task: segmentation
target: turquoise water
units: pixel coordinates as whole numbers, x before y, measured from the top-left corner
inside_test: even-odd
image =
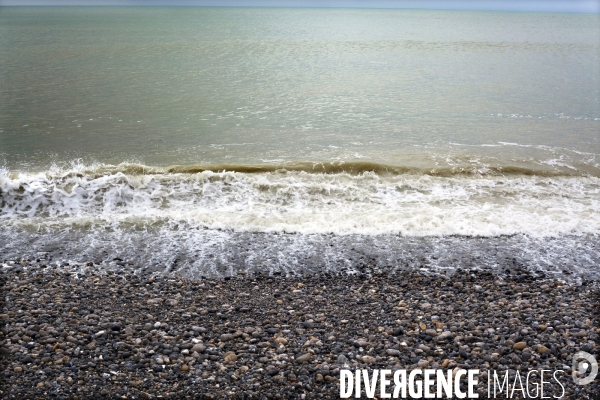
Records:
[[[567,268],[589,270],[600,261],[600,250],[588,243],[600,234],[600,16],[583,14],[343,9],[132,7],[0,7],[0,225],[3,230],[0,251],[12,257],[26,247],[63,251],[74,259],[136,253],[148,263],[159,253],[197,271],[221,271],[215,263],[262,266],[289,270],[306,266],[300,254],[315,252],[331,259],[346,259],[355,240],[368,242],[367,248],[389,248],[385,255],[400,253],[384,263],[403,266],[425,248],[444,248],[444,240],[454,240],[455,255],[448,251],[429,260],[432,267],[449,267],[439,260],[459,260],[458,251],[488,266],[500,265],[513,254],[524,264],[548,270]],[[259,247],[243,256],[225,256],[230,245],[240,249],[257,233]],[[264,248],[280,258],[263,264]],[[490,256],[490,248],[502,248],[503,255]],[[294,235],[294,246],[279,235]],[[331,240],[338,245],[318,247]]]

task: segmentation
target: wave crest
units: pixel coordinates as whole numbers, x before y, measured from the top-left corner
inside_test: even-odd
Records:
[[[430,174],[370,163],[309,163],[299,163],[274,166],[190,166],[154,167],[132,164],[90,166],[79,165],[67,170],[55,169],[35,174],[0,171],[0,223],[7,227],[50,227],[83,226],[87,229],[131,227],[145,229],[152,226],[201,227],[243,231],[360,234],[398,234],[416,236],[441,235],[493,236],[523,233],[536,236],[554,236],[563,234],[600,232],[600,178],[591,177],[518,173],[474,173]]]

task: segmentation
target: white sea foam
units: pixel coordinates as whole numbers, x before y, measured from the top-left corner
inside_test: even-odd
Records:
[[[329,173],[312,173],[305,171],[274,171],[253,173],[204,171],[195,173],[175,173],[139,166],[146,173],[134,173],[129,169],[108,171],[99,167],[80,166],[67,170],[56,169],[37,174],[0,171],[0,224],[6,227],[28,226],[43,227],[74,225],[94,227],[137,227],[180,225],[238,231],[353,234],[399,234],[409,236],[439,236],[443,235],[492,236],[523,234],[539,237],[600,232],[600,178],[580,176],[492,175],[463,175],[437,176],[423,174]]]

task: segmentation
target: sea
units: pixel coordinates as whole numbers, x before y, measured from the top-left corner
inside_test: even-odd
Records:
[[[41,257],[56,265],[86,268],[131,268],[151,273],[176,273],[195,278],[243,274],[370,273],[374,271],[448,273],[461,269],[538,274],[544,278],[584,281],[600,278],[600,18],[599,14],[322,8],[180,7],[0,7],[0,258],[3,264]]]

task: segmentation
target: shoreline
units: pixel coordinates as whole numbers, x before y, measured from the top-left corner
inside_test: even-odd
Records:
[[[570,376],[571,356],[580,349],[599,357],[600,345],[598,281],[575,285],[516,271],[500,276],[485,271],[458,270],[451,276],[368,268],[360,275],[326,273],[300,276],[242,275],[220,279],[189,280],[175,275],[136,275],[126,266],[120,271],[97,269],[74,274],[58,267],[2,268],[2,349],[3,398],[75,398],[103,396],[110,398],[309,398],[339,398],[339,368],[355,369],[480,368],[479,398],[486,398],[487,388],[481,382],[488,371],[547,369],[564,371],[565,399],[594,399],[600,391],[598,379],[586,386],[575,386]]]
[[[539,280],[556,279],[574,284],[589,283],[600,280],[600,234],[576,234],[558,237],[533,237],[523,234],[492,237],[446,236],[354,235],[250,232],[241,232],[182,226],[175,229],[148,231],[61,230],[44,232],[28,232],[16,230],[0,234],[0,268],[10,267],[10,262],[18,264],[23,258],[22,249],[28,249],[28,262],[24,269],[57,266],[75,273],[99,270],[120,270],[125,268],[137,274],[174,274],[189,279],[220,278],[242,274],[266,273],[271,275],[307,275],[323,273],[362,274],[373,271],[402,274],[416,269],[426,273],[445,273],[450,275],[461,268],[478,270],[503,276],[517,271]]]

